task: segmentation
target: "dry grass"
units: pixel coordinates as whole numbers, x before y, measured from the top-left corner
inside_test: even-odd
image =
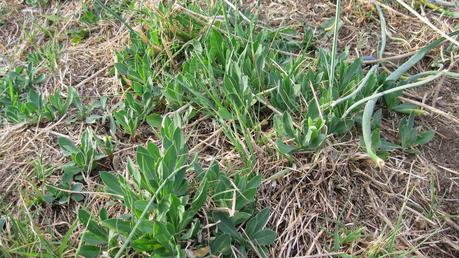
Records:
[[[271,248],[271,257],[325,257],[345,253],[366,257],[378,252],[391,252],[422,257],[459,257],[459,160],[457,154],[459,150],[459,124],[429,109],[427,115],[421,118],[423,127],[437,129],[437,137],[417,155],[398,153],[392,155],[382,170],[374,168],[369,162],[359,145],[357,136],[349,136],[345,139],[330,139],[326,147],[317,153],[297,155],[292,163],[275,154],[273,146],[258,147],[256,170],[265,178],[259,198],[259,206],[272,207],[271,227],[277,231],[279,237]],[[4,209],[12,213],[17,212],[40,188],[44,182],[34,180],[34,161],[40,158],[46,164],[61,165],[66,161],[57,148],[57,137],[65,134],[78,141],[85,126],[78,122],[67,122],[65,118],[58,122],[28,127],[21,125],[5,125],[0,130],[0,192]],[[58,70],[50,75],[45,87],[49,91],[59,88],[64,92],[72,84],[86,100],[101,96],[108,96],[111,104],[116,104],[123,89],[116,78],[108,72],[114,61],[114,51],[122,48],[128,41],[127,29],[113,21],[103,21],[82,44],[74,45],[62,35],[63,52],[59,61]],[[52,13],[64,18],[55,28],[64,31],[77,23],[76,18],[81,7],[81,1],[58,2],[53,0],[49,8],[32,8],[16,3],[8,7],[8,20],[0,28],[0,50],[0,65],[13,66],[25,60],[27,51],[33,47],[26,34],[37,25],[45,22],[42,15]],[[346,0],[343,10],[343,26],[339,40],[340,48],[348,47],[353,56],[376,56],[379,39],[379,25],[375,11],[366,1]],[[388,25],[388,44],[386,56],[399,56],[416,50],[438,36],[405,10],[395,5],[388,5],[383,9]],[[334,5],[327,1],[279,1],[262,1],[263,20],[271,25],[290,24],[300,31],[304,22],[315,28],[334,15]],[[186,127],[190,147],[199,157],[203,164],[208,164],[215,158],[226,171],[234,171],[242,165],[236,153],[227,142],[216,123],[204,119]],[[420,91],[411,91],[406,97],[447,113],[455,118],[459,117],[459,91],[455,80],[443,80]],[[74,221],[79,204],[75,203],[66,208],[43,206],[33,212],[38,215],[35,224],[42,229],[49,227],[60,238]],[[123,139],[108,168],[118,173],[125,173],[126,157],[133,155],[134,148],[153,136],[146,127],[134,143]],[[342,244],[338,250],[333,250],[334,235],[361,228],[362,236],[350,243]],[[443,31],[451,31],[456,21],[425,9],[430,20]],[[89,194],[84,205],[97,212],[107,199],[100,194]],[[398,124],[398,117],[386,117],[383,134],[390,138]],[[98,179],[94,176],[88,183],[87,191],[96,192],[100,187]],[[416,71],[428,71],[431,59],[427,58],[422,64],[416,67]],[[49,40],[37,31],[38,43]],[[442,56],[443,48],[435,50],[432,56]],[[330,41],[317,41],[319,46],[330,46]],[[59,175],[52,175],[47,183],[59,180]],[[441,57],[452,63],[457,57]],[[451,71],[459,71],[457,63],[451,66]],[[399,60],[394,60],[386,66],[393,67]],[[72,237],[74,245],[78,240],[78,234]],[[105,131],[103,127],[95,126],[95,130]],[[111,213],[123,212],[112,208]]]

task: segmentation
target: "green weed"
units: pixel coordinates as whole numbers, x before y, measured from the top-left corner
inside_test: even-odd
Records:
[[[403,118],[400,122],[399,126],[400,140],[400,144],[403,149],[407,149],[419,145],[425,144],[431,140],[434,136],[434,131],[425,131],[419,134],[414,127],[414,115],[413,113],[407,118]]]
[[[186,257],[185,247],[191,244],[195,249],[206,247],[207,242],[199,242],[192,244],[194,238],[203,231],[201,224],[202,220],[198,214],[210,198],[216,203],[217,209],[223,211],[213,213],[211,218],[218,226],[215,239],[210,242],[210,254],[231,254],[232,244],[243,254],[256,247],[258,252],[267,253],[263,247],[275,240],[275,233],[265,228],[270,213],[267,209],[255,216],[254,200],[257,188],[261,181],[260,177],[237,176],[233,183],[215,164],[205,172],[194,162],[190,163],[185,139],[180,129],[181,123],[177,116],[172,120],[166,117],[162,122],[160,132],[162,143],[161,148],[150,142],[144,147],[137,148],[137,165],[128,160],[128,171],[133,181],[104,171],[101,176],[106,192],[117,198],[129,212],[116,218],[110,218],[103,208],[97,217],[82,208],[79,212],[79,221],[87,228],[82,238],[83,244],[79,249],[79,254],[86,257],[92,257],[106,250],[117,257],[132,249],[140,253],[154,254],[160,257]],[[196,181],[190,184],[186,178],[194,166]],[[240,224],[245,224],[244,234],[239,232]],[[191,199],[191,188],[197,189]]]
[[[94,134],[93,130],[86,129],[82,135],[80,143],[78,147],[69,139],[61,136],[58,140],[59,145],[64,155],[71,157],[72,162],[70,165],[78,167],[82,172],[89,173],[95,168],[96,162],[104,157],[104,154],[98,151],[99,141]]]
[[[78,202],[84,199],[82,192],[84,179],[97,167],[99,161],[105,157],[111,155],[113,152],[113,144],[110,137],[98,138],[91,129],[86,129],[82,135],[80,143],[78,146],[72,141],[65,137],[61,137],[58,139],[58,143],[65,156],[70,156],[71,160],[62,167],[63,174],[57,186],[49,185],[47,187],[47,191],[44,198],[46,202],[51,203],[55,201],[62,205],[68,203],[71,199]]]

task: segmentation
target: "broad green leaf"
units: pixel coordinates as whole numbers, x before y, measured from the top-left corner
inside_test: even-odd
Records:
[[[102,251],[102,248],[97,246],[87,245],[83,245],[79,250],[78,255],[87,258],[95,258],[99,257]]]
[[[220,106],[217,112],[221,119],[225,120],[225,121],[233,119],[233,115],[224,107],[222,106],[221,108]]]
[[[82,223],[84,227],[88,227],[86,228],[97,237],[97,239],[106,241],[108,238],[108,233],[104,228],[100,226],[91,218],[92,216],[89,212],[82,208],[78,211],[78,218],[80,222],[81,223]]]
[[[66,156],[70,155],[73,153],[78,152],[78,150],[77,146],[73,143],[73,141],[68,138],[64,137],[59,137],[58,142],[58,143],[61,148],[61,149]]]
[[[284,113],[283,118],[283,126],[287,136],[290,138],[295,138],[296,135],[295,132],[293,125],[293,121],[291,117],[288,113]]]
[[[155,169],[156,164],[156,160],[152,156],[148,150],[140,146],[137,149],[137,163],[140,169],[140,174],[149,182],[158,182],[159,178],[157,173],[158,173],[157,169]]]
[[[173,236],[168,229],[169,228],[165,225],[164,224],[155,222],[153,228],[153,235],[157,241],[163,245],[165,247],[173,248],[173,246],[174,246],[172,242],[174,238]]]
[[[129,70],[127,66],[123,64],[119,63],[117,63],[116,62],[115,67],[119,74],[126,75],[130,74],[129,73]]]
[[[253,235],[257,232],[261,231],[265,227],[267,223],[269,218],[270,212],[269,208],[264,208],[266,209],[261,210],[258,214],[249,220],[246,225],[246,232],[249,236]]]
[[[139,224],[138,229],[144,234],[150,235],[153,234],[154,228],[154,224],[156,223],[152,220],[144,220]],[[146,204],[144,207],[145,210],[146,206]],[[150,211],[152,210],[151,208]]]
[[[134,207],[137,211],[141,212],[145,210],[147,208],[148,202],[147,200],[136,200],[134,203]],[[151,212],[155,209],[157,209],[157,205],[153,204],[154,205],[150,205],[150,207],[148,211],[146,212]]]
[[[167,175],[163,175],[162,174],[163,178],[167,177],[169,173],[171,173],[175,170],[177,159],[177,154],[176,150],[174,146],[171,146],[165,151],[163,159],[161,163],[162,163],[164,171],[162,172],[164,173],[168,173]]]
[[[100,220],[104,220],[108,219],[108,212],[106,208],[101,208],[100,213],[99,211],[99,216]]]
[[[402,148],[407,148],[413,145],[415,141],[416,141],[418,136],[415,128],[414,127],[414,114],[409,114],[411,115],[407,118],[403,118],[400,122],[399,127],[400,140]]]
[[[133,178],[138,187],[141,187],[141,176],[139,171],[135,166],[133,163],[133,162],[129,156],[128,158],[127,165],[127,169],[129,173]]]
[[[255,233],[252,240],[256,242],[257,244],[262,245],[268,245],[274,242],[276,238],[276,233],[272,230],[268,229],[264,229]]]
[[[381,142],[379,146],[379,149],[383,151],[392,151],[392,150],[400,148],[400,146],[398,145],[383,139],[381,139]]]
[[[328,123],[328,125],[329,133],[333,133],[338,135],[342,135],[350,131],[352,128],[354,124],[354,120],[352,119],[347,118],[341,119],[342,118],[333,117]]]
[[[317,105],[317,101],[316,103],[315,99],[312,99],[308,104],[307,116],[306,117],[310,118],[315,119],[320,117],[320,113],[319,108]]]
[[[248,219],[252,217],[252,214],[247,212],[236,211],[233,217],[232,218],[233,223],[236,225],[242,224],[243,223],[248,220]]]
[[[420,133],[417,138],[414,144],[420,145],[425,144],[432,140],[435,134],[435,132],[433,131],[427,131]]]
[[[282,154],[289,155],[295,151],[296,149],[297,151],[297,147],[283,143],[283,141],[279,139],[278,138],[275,142],[278,149]]]
[[[102,223],[105,227],[106,226],[112,230],[126,237],[130,234],[133,228],[133,225],[131,221],[124,221],[126,220],[119,219],[113,218],[115,219],[109,219],[102,221]],[[138,234],[140,232],[136,232],[138,236]]]
[[[157,114],[151,114],[147,116],[146,120],[149,125],[153,128],[161,128],[162,119],[161,115]]]
[[[230,251],[231,245],[231,238],[229,235],[225,234],[219,234],[210,244],[211,253],[215,255],[219,255],[228,253]]]
[[[172,253],[170,252],[159,243],[155,241],[152,239],[146,237],[144,238],[135,239],[132,243],[133,248],[137,251],[140,252],[148,252],[153,253],[156,255],[162,255],[165,257],[169,257]]]
[[[84,195],[79,193],[72,193],[70,196],[72,200],[77,201],[75,202],[80,202],[84,199]]]
[[[188,224],[195,216],[196,214],[206,202],[208,190],[208,184],[206,179],[204,179],[195,195],[194,199],[190,207],[185,210],[185,213],[183,217],[183,221],[181,222],[180,229],[184,229]]]
[[[230,219],[227,214],[219,212],[215,212],[213,215],[215,221],[220,221],[217,225],[218,229],[222,231],[225,234],[237,239],[242,239],[241,235],[237,230],[235,226]]]
[[[410,103],[403,103],[405,104],[400,104],[393,107],[390,109],[396,112],[408,114],[414,113],[416,114],[420,114],[424,113],[423,111],[418,108],[418,106]]]
[[[111,173],[104,171],[103,170],[100,174],[100,177],[105,185],[106,185],[108,192],[120,195],[123,195],[124,192],[122,187],[119,181],[118,177],[115,176]]]
[[[191,223],[191,225],[187,231],[182,235],[180,239],[185,240],[189,240],[193,238],[197,233],[201,231],[201,225],[199,221],[199,220],[196,219],[196,221]]]

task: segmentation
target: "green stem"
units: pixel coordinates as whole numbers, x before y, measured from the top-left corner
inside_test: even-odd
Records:
[[[337,0],[336,3],[336,8],[334,26],[334,33],[332,49],[331,57],[331,61],[329,75],[329,95],[330,99],[333,99],[333,88],[334,82],[336,61],[337,49],[338,42],[339,24],[340,14],[341,0]]]
[[[445,74],[446,70],[441,70],[443,71],[440,71],[435,75],[424,80],[408,84],[393,88],[387,90],[382,92],[376,93],[372,95],[362,99],[353,104],[351,107],[349,107],[343,115],[342,118],[344,118],[356,107],[370,100],[381,97],[388,94],[399,91],[419,86],[421,86],[430,82],[440,77]]]

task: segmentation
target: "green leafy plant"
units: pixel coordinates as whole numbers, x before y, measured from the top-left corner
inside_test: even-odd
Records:
[[[84,108],[75,89],[69,86],[67,97],[62,96],[61,91],[56,91],[47,97],[40,94],[38,89],[34,87],[44,81],[44,75],[37,76],[31,63],[26,67],[19,67],[12,71],[0,81],[0,117],[4,117],[11,123],[18,123],[23,122],[36,123],[56,120],[67,114],[71,107],[75,104],[76,107]]]
[[[4,78],[0,79],[0,115],[13,123],[17,123],[28,119],[32,119],[34,116],[42,106],[42,101],[40,95],[33,89],[33,85],[39,84],[43,82],[46,76],[42,75],[37,76],[36,71],[30,62],[27,67],[19,66],[7,74]]]
[[[43,64],[42,63],[52,71],[56,71],[59,61],[62,50],[62,46],[56,41],[53,40],[38,48],[34,51],[28,54],[28,61],[32,63],[35,66],[40,66]]]
[[[98,140],[94,133],[91,129],[87,128],[82,135],[81,140],[79,146],[78,146],[71,140],[65,137],[60,137],[58,140],[59,145],[64,155],[71,157],[72,163],[70,164],[74,165],[86,173],[90,173],[95,167],[97,163],[96,162],[101,159],[106,155],[99,151],[98,144]]]
[[[339,252],[346,249],[347,247],[359,242],[359,241],[363,240],[365,236],[364,232],[364,228],[360,227],[360,228],[353,227],[343,224],[342,221],[337,221],[337,223],[334,232],[326,232],[332,238],[332,242],[329,245],[328,249],[332,252]],[[342,254],[336,256],[344,258],[351,258],[356,257],[345,252]]]
[[[307,120],[303,121],[300,128],[296,128],[293,121],[291,117],[288,113],[284,113],[283,117],[277,116],[274,119],[276,131],[280,138],[276,140],[276,145],[280,152],[284,154],[291,154],[298,151],[312,151],[316,150],[320,148],[326,136],[323,129],[324,127],[324,123],[320,118],[313,120],[310,116]],[[286,144],[280,139],[285,138],[293,141],[294,144]]]
[[[276,233],[270,229],[266,228],[270,212],[267,208],[257,213],[255,205],[255,197],[259,186],[261,182],[261,176],[237,175],[233,178],[229,178],[224,172],[220,171],[218,166],[215,162],[207,172],[206,177],[209,182],[209,191],[216,206],[211,218],[213,222],[217,224],[217,229],[215,233],[215,237],[210,244],[210,250],[213,255],[222,255],[225,257],[233,257],[235,249],[240,257],[247,257],[250,250],[254,251],[258,255],[262,257],[267,257],[267,251],[266,246],[272,243],[276,237]]]
[[[80,17],[80,21],[89,25],[93,25],[97,24],[97,23],[100,18],[100,10],[97,10],[97,8],[93,8],[88,5],[89,4],[84,3],[82,6],[81,16]],[[98,14],[99,11],[99,16]]]
[[[135,135],[137,129],[141,122],[140,118],[134,109],[128,108],[121,108],[121,109],[117,111],[113,114],[116,122],[119,126],[121,126],[125,133],[129,134],[130,135]]]
[[[47,191],[44,198],[46,202],[51,203],[56,201],[60,204],[67,204],[71,199],[75,201],[81,201],[84,197],[81,192],[83,188],[84,177],[88,175],[94,170],[101,159],[112,154],[113,150],[113,144],[110,137],[97,137],[91,129],[87,128],[82,135],[80,143],[78,146],[71,140],[65,137],[61,137],[58,139],[58,143],[65,156],[70,156],[71,161],[63,166],[63,174],[57,186],[49,185],[47,187]]]
[[[71,199],[77,202],[84,200],[84,196],[81,192],[83,189],[83,178],[81,174],[83,170],[71,164],[66,164],[63,168],[63,174],[57,186],[47,185],[46,190],[47,190],[44,196],[44,199],[47,203],[52,204],[56,201],[60,205],[68,204]]]
[[[56,92],[48,97],[48,101],[46,106],[45,107],[45,116],[55,119],[64,116],[69,110],[73,102],[73,95],[74,97],[73,91],[69,91],[69,96],[65,99],[62,97],[60,92],[56,90]]]
[[[92,103],[87,104],[82,102],[80,97],[76,89],[70,86],[69,91],[69,95],[72,95],[73,104],[75,107],[77,111],[76,113],[76,117],[80,120],[86,121],[90,116],[94,110],[100,108],[104,100],[103,97],[101,100],[90,102]]]
[[[434,132],[429,130],[430,131],[426,131],[419,133],[414,126],[414,120],[415,114],[411,113],[408,118],[404,118],[400,121],[399,128],[400,140],[400,144],[403,149],[411,149],[417,145],[427,144],[434,136]]]
[[[134,136],[139,125],[144,121],[155,106],[155,101],[150,93],[144,93],[141,100],[136,100],[132,94],[128,93],[121,107],[117,111],[113,113],[116,123],[121,126],[125,133]]]
[[[189,166],[187,151],[184,138],[179,128],[169,119],[164,119],[161,131],[163,145],[161,149],[149,141],[145,147],[139,147],[137,151],[137,169],[132,161],[128,161],[128,170],[133,179],[132,183],[121,176],[116,176],[107,172],[102,173],[101,177],[106,187],[106,191],[116,196],[131,213],[115,218],[109,218],[103,210],[97,220],[84,210],[80,210],[79,215],[80,222],[88,227],[82,239],[85,244],[80,248],[80,254],[84,256],[95,250],[102,250],[106,248],[119,255],[124,252],[124,248],[152,254],[162,257],[185,257],[184,247],[186,242],[200,229],[200,224],[195,216],[207,200],[207,180],[202,180],[197,186],[197,191],[191,200],[189,190],[190,186],[185,177]],[[122,249],[117,245],[120,240],[124,243]]]
[[[217,255],[222,254],[230,255],[229,248],[233,245],[243,254],[256,247],[256,252],[267,253],[264,246],[275,240],[275,233],[265,228],[270,212],[266,209],[255,215],[255,195],[262,177],[235,176],[234,182],[220,171],[216,163],[205,171],[196,163],[189,161],[185,138],[180,129],[181,122],[177,115],[173,119],[164,117],[160,130],[162,144],[161,148],[150,142],[144,147],[137,147],[137,165],[128,159],[128,171],[132,180],[106,172],[101,173],[101,178],[104,183],[106,192],[120,201],[129,213],[111,219],[104,208],[97,217],[82,208],[79,212],[79,221],[87,228],[82,238],[83,244],[79,250],[79,254],[86,257],[96,256],[104,250],[110,250],[111,255],[118,257],[125,252],[132,251],[151,254],[161,257],[186,257],[186,246],[192,245],[194,249],[209,250],[205,242],[197,242],[191,241],[197,234],[201,235],[203,230],[199,213],[210,197],[218,206],[214,209],[227,212],[213,212],[211,219],[219,226],[210,245],[210,252]],[[195,170],[196,182],[189,183],[186,177],[191,168]],[[227,215],[230,207],[234,210],[234,215]]]

